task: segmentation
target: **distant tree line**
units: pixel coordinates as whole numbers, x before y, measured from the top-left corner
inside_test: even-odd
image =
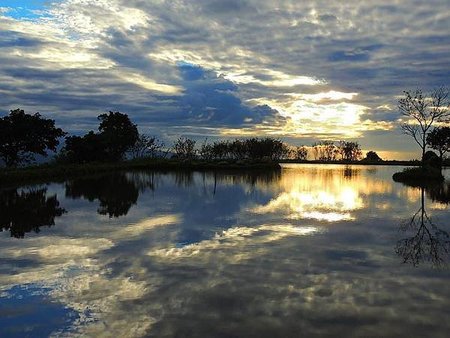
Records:
[[[378,162],[382,160],[375,151],[369,151],[364,159],[360,144],[355,141],[333,141],[327,140],[315,142],[312,146],[290,146],[278,139],[271,137],[208,141],[201,142],[181,136],[169,147],[156,137],[139,133],[136,125],[131,122],[127,114],[112,111],[98,116],[99,125],[96,131],[91,131],[81,136],[70,136],[60,128],[56,128],[54,120],[44,118],[39,114],[27,114],[21,109],[11,110],[9,115],[0,118],[0,159],[9,167],[14,167],[33,161],[36,155],[47,156],[47,151],[56,151],[62,137],[65,137],[65,142],[56,157],[57,161],[65,163],[114,162],[130,158],[134,159],[147,158],[165,158],[169,156],[180,160],[233,161],[245,160],[258,161],[271,161],[288,160],[305,161],[309,158],[319,161],[355,161]],[[450,150],[450,127],[438,127],[427,134],[426,144],[438,151],[441,158]]]
[[[356,161],[362,159],[362,151],[360,146],[358,142],[340,141],[336,143],[332,141],[325,140],[317,142],[312,145],[312,153],[314,160],[327,161],[334,161],[338,160],[349,161]]]

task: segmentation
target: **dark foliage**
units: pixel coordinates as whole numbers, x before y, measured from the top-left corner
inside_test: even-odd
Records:
[[[440,169],[442,166],[442,161],[438,155],[432,151],[428,151],[424,154],[423,161],[424,166],[429,167],[436,168]]]
[[[113,112],[111,111],[107,114],[102,114],[98,116],[100,123],[98,130],[99,130],[105,148],[105,152],[109,160],[113,161],[122,160],[125,152],[135,144],[139,137],[138,131],[136,125],[131,122],[127,114],[123,114],[119,112]]]
[[[448,152],[450,152],[450,127],[441,127],[439,128],[435,128],[428,134],[427,139],[427,144],[433,149],[439,152],[440,159],[443,160],[444,155]]]
[[[375,151],[370,151],[366,153],[366,157],[363,160],[367,162],[381,162],[383,161]]]
[[[356,161],[360,159],[361,159],[362,153],[360,146],[358,143],[359,142],[340,141],[338,146],[339,152],[342,156],[342,160],[347,161]]]
[[[127,178],[125,174],[121,173],[116,173],[112,175],[77,179],[66,182],[66,196],[75,199],[83,198],[92,202],[97,199],[100,203],[98,213],[102,215],[108,215],[110,218],[123,216],[128,213],[132,205],[136,204],[139,194],[139,190],[133,182]]]
[[[99,133],[95,133],[91,131],[87,134],[81,137],[77,136],[70,136],[66,138],[66,143],[60,160],[67,161],[71,163],[83,163],[99,161],[100,162],[111,161],[118,161],[122,160],[127,150],[134,146],[139,139],[139,135],[136,126],[129,120],[128,115],[117,112],[109,112],[109,114],[104,114],[97,116],[101,122],[99,128]]]
[[[0,157],[8,167],[13,167],[26,162],[34,161],[34,155],[38,155],[47,156],[47,150],[55,151],[59,143],[59,138],[65,135],[61,128],[55,128],[55,121],[50,119],[45,119],[38,113],[31,115],[25,113],[22,109],[11,110],[10,115],[0,118]]]
[[[33,231],[37,233],[40,231],[40,227],[45,226],[49,227],[55,225],[55,218],[60,216],[66,212],[60,205],[56,195],[50,196],[46,195],[47,189],[43,188],[38,190],[24,191],[19,192],[18,190],[14,189],[5,190],[0,193],[0,228],[3,231],[10,231],[11,237],[24,238],[25,234]]]
[[[106,161],[108,158],[102,136],[99,134],[95,134],[92,130],[89,133],[81,137],[77,136],[72,136],[66,137],[66,143],[64,149],[64,155],[68,162],[73,163],[83,163],[99,161]]]
[[[393,176],[394,181],[398,182],[407,183],[413,185],[420,185],[425,183],[440,182],[444,180],[443,176],[440,169],[432,167],[427,167],[429,166],[424,167],[420,166],[422,167],[406,168],[400,172],[395,173]]]
[[[199,153],[202,158],[206,160],[277,160],[287,158],[290,153],[290,149],[280,140],[272,138],[250,138],[250,139],[227,141],[217,141],[211,144],[204,143],[201,147]]]

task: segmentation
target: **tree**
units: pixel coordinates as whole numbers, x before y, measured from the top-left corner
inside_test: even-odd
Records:
[[[200,148],[199,153],[200,158],[204,160],[212,160],[213,158],[213,149],[212,145],[207,143],[207,139],[205,139]]]
[[[422,162],[426,150],[428,133],[433,125],[440,122],[448,122],[450,118],[450,110],[449,91],[443,88],[440,88],[433,91],[428,95],[423,93],[422,90],[418,89],[414,92],[404,91],[404,97],[398,101],[398,107],[401,114],[408,119],[402,126],[402,129],[405,134],[411,136],[421,149],[422,153]]]
[[[109,114],[102,114],[97,117],[101,122],[98,128],[99,133],[95,133],[91,131],[82,137],[78,136],[72,136],[66,137],[66,143],[63,152],[62,158],[66,157],[71,162],[81,163],[99,161],[115,161],[122,160],[126,151],[136,144],[139,138],[137,127],[129,120],[128,115],[117,112],[109,112]]]
[[[139,134],[138,138],[135,143],[135,144],[131,146],[129,150],[134,158],[140,158],[149,157],[153,158],[156,157],[157,153],[164,147],[164,143],[155,137],[153,137],[143,134]]]
[[[131,122],[127,114],[123,114],[119,112],[113,112],[111,111],[107,114],[102,114],[97,117],[100,122],[98,129],[99,131],[105,146],[105,151],[109,159],[113,161],[122,160],[125,153],[128,150],[135,144],[139,137],[139,134],[136,125]]]
[[[361,152],[360,146],[358,142],[354,142],[340,141],[339,144],[339,152],[342,156],[342,160],[349,161],[355,161],[360,159],[362,155],[362,150]]]
[[[443,160],[444,155],[448,152],[450,152],[450,127],[441,127],[439,128],[435,128],[428,134],[427,139],[427,144],[433,149],[439,152],[440,159]]]
[[[189,160],[195,158],[196,153],[195,148],[196,141],[188,138],[181,137],[175,142],[174,146],[174,150],[177,157],[177,158],[182,159],[187,159]]]
[[[15,110],[11,110],[9,115],[0,119],[0,157],[8,167],[13,167],[25,162],[29,162],[34,160],[34,155],[38,155],[47,156],[47,150],[55,151],[59,143],[59,138],[65,135],[62,129],[55,127],[55,121],[50,119],[45,119],[38,113],[32,114],[27,114],[20,108]]]
[[[324,141],[320,141],[312,144],[312,150],[313,156],[315,160],[328,161],[332,161],[336,160],[336,156],[338,153],[338,149],[334,143],[333,141],[326,140]]]
[[[101,135],[97,134],[91,131],[83,136],[72,136],[66,137],[65,144],[63,151],[63,158],[66,157],[69,162],[76,163],[83,163],[99,161],[105,161],[108,159],[108,155],[105,150],[105,146],[102,139]]]
[[[308,149],[304,146],[298,146],[293,149],[293,153],[294,159],[299,160],[306,160],[308,155]]]
[[[314,160],[318,160],[320,157],[319,151],[320,145],[318,142],[316,142],[311,145],[313,146],[311,146],[314,159]]]
[[[379,162],[383,161],[375,151],[370,151],[366,153],[366,156],[364,160],[370,162]]]

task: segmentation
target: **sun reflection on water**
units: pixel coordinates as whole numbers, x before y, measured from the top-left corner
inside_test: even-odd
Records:
[[[354,220],[355,216],[351,212],[365,208],[364,196],[387,193],[391,191],[392,185],[371,179],[364,175],[359,175],[359,169],[339,166],[328,166],[318,170],[303,170],[297,166],[287,165],[278,185],[283,190],[266,204],[253,207],[248,211],[258,214],[283,214],[285,218],[297,220],[302,219],[310,219],[331,222]]]

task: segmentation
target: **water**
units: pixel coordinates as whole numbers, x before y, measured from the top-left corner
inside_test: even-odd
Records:
[[[449,267],[450,187],[447,183],[422,190],[393,182],[391,176],[399,167],[309,165],[287,165],[280,171],[257,173],[118,173],[64,182],[2,190],[0,194],[0,302],[0,337],[91,336],[219,337],[334,336],[447,336],[450,331],[450,271]]]

